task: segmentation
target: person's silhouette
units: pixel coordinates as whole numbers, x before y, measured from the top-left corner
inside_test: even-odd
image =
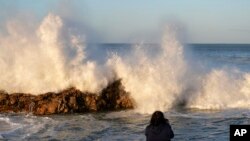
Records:
[[[160,111],[155,111],[152,116],[150,122],[150,123],[146,128],[145,132],[146,138],[147,141],[170,141],[174,136],[173,130],[172,129],[169,123],[168,119],[166,119],[164,118],[164,114]]]

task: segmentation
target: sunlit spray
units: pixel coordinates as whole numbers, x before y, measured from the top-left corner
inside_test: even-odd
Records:
[[[233,70],[229,68],[206,69],[205,67],[199,67],[200,63],[194,58],[190,59],[186,59],[184,46],[177,40],[175,31],[171,27],[167,27],[162,38],[162,42],[160,46],[151,46],[160,51],[153,55],[148,54],[143,44],[135,45],[132,50],[132,54],[119,55],[115,51],[102,62],[107,62],[101,65],[92,60],[87,59],[88,52],[85,51],[86,47],[84,35],[74,34],[67,30],[68,28],[60,17],[52,14],[48,14],[34,32],[19,25],[8,22],[6,27],[8,34],[0,36],[0,90],[4,90],[10,93],[21,92],[26,93],[39,94],[52,91],[57,91],[72,87],[85,91],[98,93],[109,83],[115,79],[122,79],[122,83],[126,90],[135,101],[135,111],[141,113],[151,113],[156,110],[166,111],[177,106],[181,106],[185,108],[212,109],[239,108],[250,108],[250,77],[249,73],[241,72],[237,69]]]
[[[19,36],[15,29],[17,27],[12,27],[7,36],[1,38],[0,47],[0,62],[1,70],[0,68],[1,75],[0,79],[1,83],[0,88],[10,93],[17,92],[22,92],[36,94],[52,91],[56,91],[64,89],[70,86],[74,86],[83,91],[97,92],[107,85],[108,81],[98,70],[95,62],[89,60],[85,60],[85,54],[84,50],[85,46],[83,39],[76,35],[70,35],[68,40],[67,47],[63,42],[60,36],[62,28],[68,28],[63,26],[63,22],[61,18],[50,13],[42,22],[33,38]],[[71,57],[68,57],[66,52],[69,48],[75,52],[75,56]]]

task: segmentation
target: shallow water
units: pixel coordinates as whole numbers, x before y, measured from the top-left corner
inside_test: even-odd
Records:
[[[144,130],[150,119],[150,115],[142,114],[138,114],[133,111],[122,111],[118,112],[96,113],[83,114],[61,115],[39,116],[20,114],[0,114],[0,140],[81,140],[88,141],[97,140],[101,141],[120,140],[145,140]],[[229,125],[234,124],[250,124],[250,110],[244,110],[234,109],[236,110],[212,111],[188,110],[175,110],[165,113],[165,116],[169,119],[175,134],[174,140],[179,141],[191,140],[204,141],[216,140],[220,141],[229,140]]]

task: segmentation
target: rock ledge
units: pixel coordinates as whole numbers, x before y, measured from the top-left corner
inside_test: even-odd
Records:
[[[35,95],[22,93],[17,93],[9,94],[3,91],[0,91],[0,112],[19,112],[32,113],[36,115],[58,114],[65,113],[82,113],[89,112],[108,111],[119,110],[130,109],[134,108],[134,101],[130,98],[129,93],[125,91],[120,79],[111,83],[98,94],[83,92],[73,87],[67,89],[60,92],[56,93],[51,92],[39,95]]]

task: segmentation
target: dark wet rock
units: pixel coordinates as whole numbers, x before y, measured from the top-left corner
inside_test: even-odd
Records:
[[[51,92],[35,96],[30,94],[18,93],[9,94],[3,91],[0,91],[0,112],[21,112],[32,113],[37,115],[69,113],[78,113],[93,112],[104,111],[117,110],[130,109],[134,107],[134,103],[130,96],[128,92],[125,91],[122,85],[121,80],[117,80],[111,83],[98,94],[83,92],[73,87],[67,89],[60,92],[56,93]]]
[[[121,84],[121,80],[117,81],[116,81],[108,85],[107,88],[103,89],[99,98],[100,100],[99,108],[106,108],[106,110],[110,109],[115,110],[122,109],[126,109],[132,107],[133,107],[133,102],[131,98],[129,97],[129,93],[125,91],[125,89],[123,85]]]
[[[8,100],[9,96],[8,93],[7,93],[4,91],[0,90],[0,105],[3,105],[8,104]]]

